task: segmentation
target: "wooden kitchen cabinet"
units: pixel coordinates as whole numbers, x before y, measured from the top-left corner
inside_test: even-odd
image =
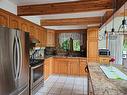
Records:
[[[30,32],[29,27],[29,23],[25,20],[24,19],[20,19],[20,29],[25,32]]]
[[[60,59],[60,58],[57,59],[56,57],[55,62],[55,63],[57,67],[55,68],[56,70],[55,69],[56,72],[54,73],[60,74],[67,75],[68,71],[68,60],[63,58]]]
[[[56,59],[54,59],[53,68],[53,74],[59,74],[59,64],[60,64],[58,60]]]
[[[87,31],[87,56],[88,62],[96,62],[98,59],[98,28],[89,28]]]
[[[46,47],[47,41],[47,33],[45,28],[41,28],[42,34],[42,46]]]
[[[79,59],[69,59],[68,65],[69,63],[68,69],[71,69],[69,70],[68,70],[68,74],[71,75],[79,75]]]
[[[107,56],[106,56],[103,56],[99,57],[99,63],[102,64],[109,64],[110,62],[108,61],[112,58]]]
[[[8,27],[12,28],[21,29],[19,17],[15,16],[16,15],[11,15],[10,17],[9,24],[10,26]]]
[[[87,75],[87,71],[86,73],[85,68],[87,65],[87,60],[85,59],[80,59],[80,61],[79,72],[80,76],[81,76]]]
[[[50,57],[52,58],[49,58],[45,59],[44,64],[44,80],[48,79],[48,77],[52,74],[53,74],[54,61],[54,58]]]
[[[55,31],[53,30],[47,30],[47,46],[50,47],[55,47]]]
[[[9,14],[8,14],[1,9],[0,10],[0,25],[4,26],[9,27]]]

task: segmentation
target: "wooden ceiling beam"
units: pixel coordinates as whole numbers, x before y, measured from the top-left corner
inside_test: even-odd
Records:
[[[101,24],[101,17],[86,17],[84,18],[77,18],[63,19],[57,19],[45,20],[41,20],[41,26],[56,26],[69,25],[86,25],[97,24]]]
[[[37,15],[41,15],[56,14],[69,13],[84,12],[97,11],[104,10],[108,10],[112,9],[112,0],[83,0],[81,1],[75,1],[71,2],[57,3],[46,4],[30,5],[18,6],[17,9],[18,7],[17,14],[18,12],[18,16],[22,16]]]

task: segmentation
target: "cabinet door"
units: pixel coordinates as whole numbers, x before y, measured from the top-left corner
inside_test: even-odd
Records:
[[[98,40],[96,39],[91,39],[87,41],[88,43],[87,48],[88,46],[88,54],[87,52],[88,56],[88,60],[89,62],[92,61],[90,62],[95,61],[96,62],[97,61],[98,51]]]
[[[87,52],[88,62],[92,61],[90,62],[96,62],[98,59],[98,28],[89,28],[87,31]]]
[[[34,38],[36,34],[36,26],[35,28],[34,24],[30,23],[29,25],[30,35],[31,38]]]
[[[9,27],[9,15],[8,14],[4,12],[0,9],[0,25],[4,26]]]
[[[42,28],[43,33],[42,44],[44,46],[46,46],[47,42],[47,33],[46,29]]]
[[[20,19],[16,16],[10,16],[10,28],[13,28],[20,29]]]
[[[47,46],[49,46],[54,47],[55,45],[55,34],[54,30],[47,30]]]
[[[67,73],[70,73],[70,75],[79,75],[79,60],[77,59],[72,59],[70,60],[69,61],[69,68],[67,69],[70,69],[70,72]]]
[[[50,63],[49,59],[46,59],[44,62],[44,79],[46,80],[50,75]]]
[[[62,60],[57,60],[58,63],[59,61],[59,74],[62,74],[67,75],[68,71],[68,61],[61,59]]]
[[[55,58],[55,60],[53,64],[53,73],[55,74],[59,74],[59,63]]]
[[[22,31],[29,32],[30,31],[29,28],[29,24],[26,20],[22,19],[20,21],[20,28]]]
[[[82,60],[81,58],[80,63],[80,68],[79,66],[80,70],[79,69],[80,73],[80,77],[81,76],[87,75],[87,72],[85,72],[85,68],[87,65],[87,61],[86,60]]]
[[[45,61],[44,68],[44,80],[46,80],[47,79],[49,75],[49,70],[48,65]]]

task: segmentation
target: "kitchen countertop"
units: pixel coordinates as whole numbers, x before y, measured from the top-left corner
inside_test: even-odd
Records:
[[[100,67],[100,64],[99,63],[91,62],[89,63],[88,64],[89,73],[91,80],[92,84],[94,93],[94,95],[127,95],[127,81],[123,80],[115,80],[107,78],[105,74],[103,72]],[[127,75],[127,69],[121,66],[115,65],[114,66],[116,67],[121,70],[121,71]]]
[[[59,56],[56,55],[52,56],[46,56],[45,59],[52,57],[55,58],[87,58],[85,57],[77,57],[65,56]]]

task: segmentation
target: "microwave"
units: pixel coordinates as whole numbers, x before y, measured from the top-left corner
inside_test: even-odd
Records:
[[[107,49],[99,49],[99,56],[110,56],[110,51]]]

